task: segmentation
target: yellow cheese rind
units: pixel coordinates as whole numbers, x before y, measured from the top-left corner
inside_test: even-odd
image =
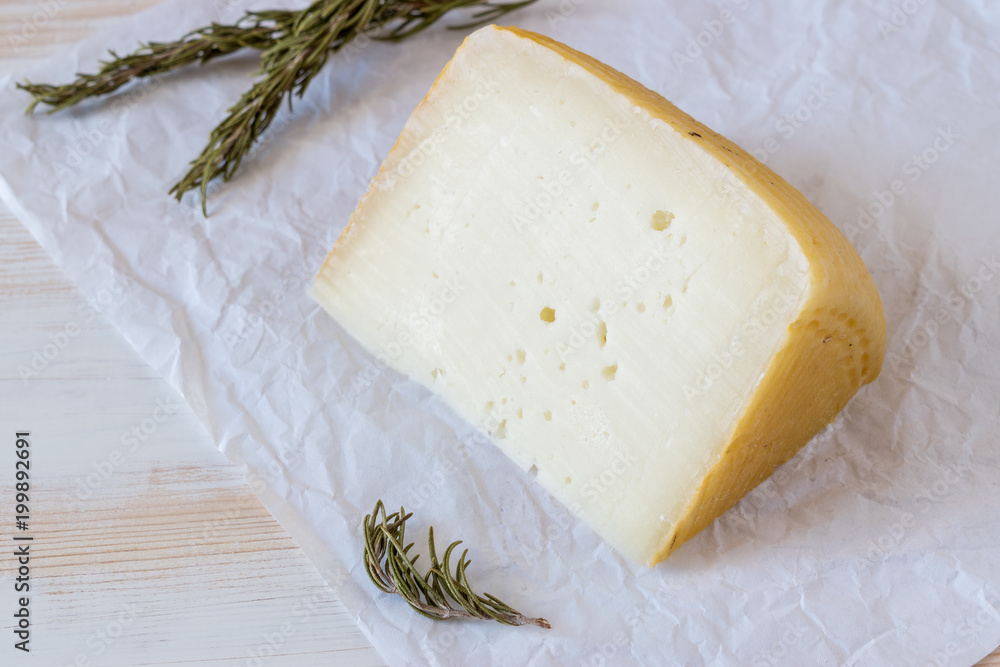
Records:
[[[811,286],[805,303],[789,329],[787,340],[774,359],[747,406],[723,454],[696,491],[684,515],[664,538],[662,549],[650,560],[650,566],[664,559],[717,518],[793,456],[822,428],[830,423],[862,385],[871,382],[880,374],[885,348],[885,316],[876,286],[858,253],[831,222],[786,181],[734,143],[704,126],[652,91],[610,67],[547,37],[514,28],[504,28],[552,49],[601,78],[620,93],[695,141],[728,167],[779,215],[809,261]]]
[[[747,396],[734,428],[708,472],[693,488],[684,513],[652,541],[661,547],[640,554],[649,565],[659,562],[713,521],[792,456],[842,409],[860,386],[875,379],[880,371],[885,345],[885,322],[879,295],[860,257],[834,226],[793,187],[733,143],[705,127],[656,94],[609,67],[548,38],[518,29],[491,27],[548,49],[590,73],[654,118],[664,122],[729,169],[778,216],[808,262],[809,287],[806,296],[752,395]],[[314,291],[318,296],[327,291],[339,257],[349,252],[355,224],[365,224],[366,202],[377,193],[376,184],[396,168],[421,137],[409,122],[318,276]],[[420,105],[433,103],[447,68]]]

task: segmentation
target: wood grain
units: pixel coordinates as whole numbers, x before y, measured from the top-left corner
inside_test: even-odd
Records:
[[[26,658],[8,644],[0,648],[0,664],[95,665],[205,664],[210,665],[381,665],[385,663],[368,643],[349,614],[296,545],[256,499],[238,470],[216,450],[190,408],[137,356],[100,315],[87,322],[84,299],[22,227],[8,214],[0,214],[0,386],[0,457],[13,457],[13,432],[31,430],[32,655]],[[23,380],[18,367],[30,368],[34,351],[41,351],[71,321],[81,328],[36,376]],[[122,436],[149,418],[160,404],[175,411],[134,449],[122,444]],[[0,558],[4,591],[12,591],[13,557]],[[11,545],[11,520],[0,521],[0,540]],[[12,499],[11,476],[4,474],[2,499]],[[11,637],[10,614],[4,613],[0,631]],[[0,601],[5,609],[13,604],[13,593]]]
[[[72,665],[384,665],[347,611],[301,551],[253,495],[240,472],[213,445],[191,409],[133,351],[102,316],[89,309],[84,298],[22,226],[0,205],[0,413],[0,455],[13,465],[13,432],[24,428],[32,431],[31,546],[32,653],[26,656],[6,642],[0,650],[0,664]],[[0,74],[18,71],[20,63],[50,54],[61,44],[80,39],[116,17],[142,10],[156,0],[38,0],[0,3]],[[2,635],[12,637],[14,558],[0,557]],[[159,401],[176,410],[133,450],[121,443],[122,435],[149,418]],[[25,380],[22,373],[69,323],[80,329],[35,375]],[[9,516],[0,522],[0,541],[13,544]],[[12,496],[11,476],[1,477],[5,506]]]
[[[194,415],[99,315],[88,321],[84,299],[19,223],[0,208],[0,398],[0,458],[14,449],[1,443],[17,429],[32,430],[33,467],[32,654],[29,658],[6,646],[0,650],[1,664],[155,665],[196,663],[203,665],[384,665],[333,593],[290,538],[259,503],[236,468],[215,449]],[[85,37],[117,17],[140,11],[158,0],[15,0],[0,4],[0,72],[17,71],[19,63],[53,53],[58,46]],[[70,321],[81,329],[37,375],[24,381],[19,372]],[[179,408],[133,451],[121,444],[122,435],[148,418],[159,400]],[[12,559],[2,558],[3,590],[11,591]],[[977,665],[1000,667],[1000,648]],[[0,538],[10,545],[12,527],[3,520]],[[12,627],[6,613],[0,630],[9,638]],[[10,498],[9,481],[4,478],[4,498]]]

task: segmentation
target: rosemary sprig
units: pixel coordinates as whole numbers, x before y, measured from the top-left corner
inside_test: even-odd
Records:
[[[430,568],[422,576],[415,566],[420,554],[410,558],[408,554],[414,543],[405,544],[405,522],[413,515],[400,508],[399,512],[387,514],[384,504],[380,499],[371,514],[366,515],[363,524],[365,568],[372,582],[385,593],[401,595],[413,609],[424,616],[438,620],[455,618],[490,619],[509,625],[535,625],[547,629],[551,627],[546,619],[526,617],[491,594],[477,595],[469,584],[466,573],[471,561],[466,559],[469,550],[464,550],[452,574],[451,555],[461,541],[456,541],[448,546],[441,561],[437,559],[432,526],[428,533]],[[459,604],[457,609],[451,603],[452,599]]]
[[[174,42],[152,42],[141,45],[139,49],[129,55],[121,56],[111,49],[111,60],[100,62],[101,67],[96,74],[78,74],[73,83],[59,86],[26,82],[17,84],[17,87],[30,93],[34,98],[27,108],[29,115],[40,104],[50,105],[49,114],[76,104],[88,98],[108,95],[134,79],[157,75],[196,62],[204,63],[244,48],[267,49],[288,29],[294,12],[288,11],[249,13],[234,25],[214,24],[191,32]]]
[[[487,0],[316,0],[303,10],[248,12],[233,25],[215,24],[194,31],[174,42],[149,42],[130,55],[120,56],[111,50],[111,59],[103,62],[97,74],[79,74],[73,83],[57,86],[27,82],[17,85],[34,96],[26,111],[30,114],[40,103],[51,106],[50,113],[76,104],[88,98],[109,94],[134,79],[156,75],[196,62],[203,63],[245,48],[261,50],[260,79],[228,110],[226,118],[212,130],[207,146],[191,164],[189,171],[169,190],[179,201],[188,190],[200,190],[203,214],[207,215],[208,184],[220,175],[224,183],[230,181],[243,159],[271,124],[285,98],[291,108],[293,96],[301,97],[330,57],[362,35],[396,43],[425,29],[454,9],[477,7],[471,21],[451,28],[465,29],[493,21],[536,0],[494,2]]]

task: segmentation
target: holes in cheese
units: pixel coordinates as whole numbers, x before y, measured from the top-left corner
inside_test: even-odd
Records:
[[[658,210],[653,213],[651,224],[652,229],[659,231],[665,231],[674,218],[673,214],[668,212]]]
[[[837,413],[862,384],[878,376],[884,349],[884,318],[877,292],[861,260],[840,233],[794,189],[735,145],[619,73],[548,38],[514,29],[490,27],[471,34],[419,106],[317,276],[311,294],[361,345],[438,393],[452,409],[490,434],[506,454],[629,558],[648,565],[664,559],[788,459]]]

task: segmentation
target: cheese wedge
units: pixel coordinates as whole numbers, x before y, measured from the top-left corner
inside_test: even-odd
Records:
[[[651,565],[665,558],[760,483],[835,417],[860,387],[880,374],[886,326],[879,295],[860,257],[833,225],[797,191],[746,152],[614,69],[538,34],[490,26],[471,34],[405,125],[401,136],[316,278],[310,294],[380,361],[426,385],[464,418],[484,430],[505,453],[630,560]]]

